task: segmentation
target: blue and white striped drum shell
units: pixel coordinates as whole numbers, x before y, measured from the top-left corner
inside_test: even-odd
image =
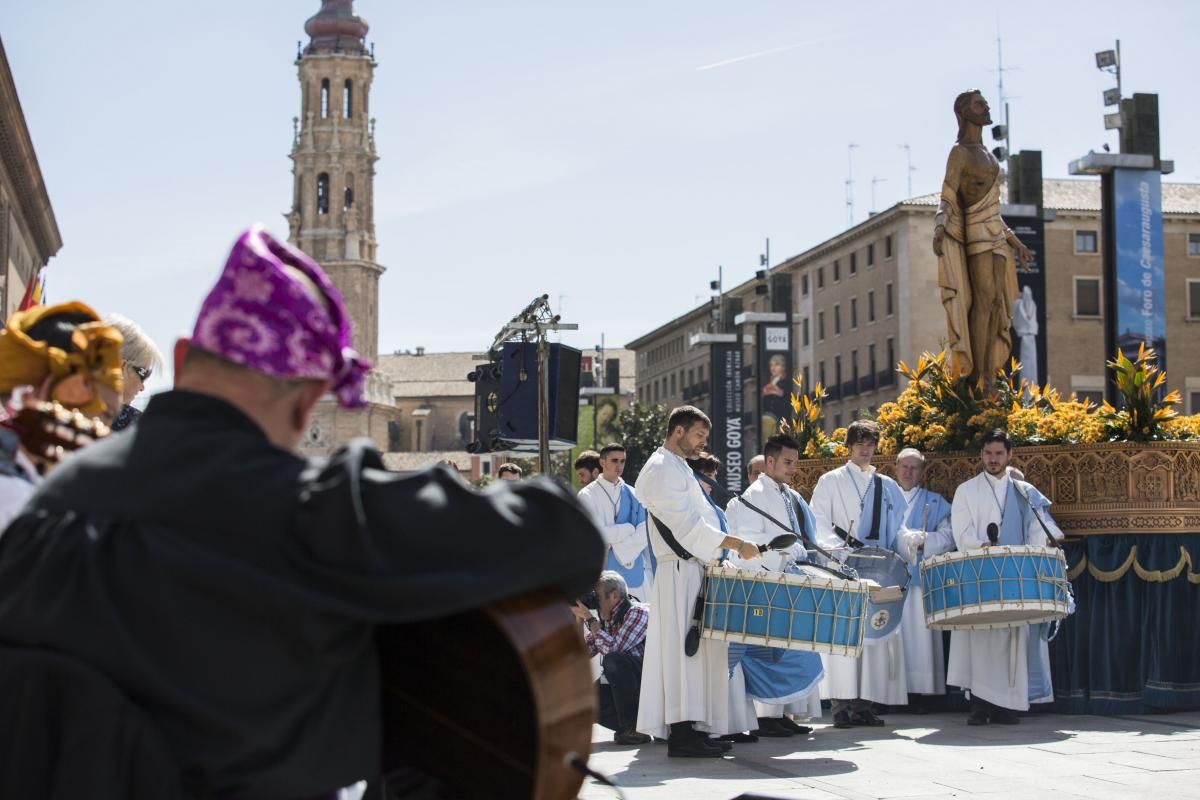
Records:
[[[710,639],[846,656],[860,656],[863,643],[864,617],[868,601],[867,584],[844,580],[809,565],[800,564],[796,574],[711,566],[706,571],[702,636]]]
[[[920,564],[926,624],[932,629],[991,629],[1016,627],[1061,619],[1068,615],[1070,607],[1070,584],[1066,577],[1066,562],[1061,548],[1025,545],[996,545],[986,548],[954,552],[931,557]]]

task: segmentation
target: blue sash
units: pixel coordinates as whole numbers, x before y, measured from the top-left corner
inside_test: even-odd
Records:
[[[632,567],[625,567],[616,557],[611,547],[608,550],[606,569],[615,571],[621,574],[629,588],[641,587],[645,579],[645,561],[648,552],[650,561],[652,575],[656,569],[656,562],[648,540],[640,558],[635,559]],[[645,524],[647,516],[646,511],[636,499],[627,484],[621,483],[618,504],[614,517],[614,524],[629,524],[636,527]]]
[[[1030,505],[1020,495],[1010,478],[1002,523],[1000,527],[999,543],[1003,545],[1026,545],[1026,532],[1031,522],[1035,522]],[[1050,675],[1044,671],[1040,655],[1040,643],[1043,638],[1048,638],[1050,627],[1049,622],[1028,626],[1027,655],[1028,697],[1030,701],[1052,695]],[[1031,494],[1031,502],[1038,502],[1038,498]]]

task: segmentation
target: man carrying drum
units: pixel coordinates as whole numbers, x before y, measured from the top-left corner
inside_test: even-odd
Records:
[[[845,443],[850,453],[847,465],[822,475],[812,493],[811,507],[816,521],[817,542],[842,558],[848,557],[851,550],[865,545],[883,550],[896,551],[906,505],[900,488],[892,478],[878,474],[870,462],[875,452],[880,434],[878,424],[868,420],[857,420],[848,427]],[[899,640],[899,626],[887,636],[875,639],[868,638],[861,657],[821,654],[827,676],[820,689],[823,695],[830,697],[835,727],[882,726],[885,722],[873,713],[871,703],[906,705],[907,698],[903,649]]]
[[[693,406],[680,406],[669,414],[665,443],[648,459],[636,482],[636,495],[648,512],[652,548],[659,564],[649,601],[653,611],[647,633],[637,731],[667,739],[669,757],[720,757],[731,744],[711,741],[705,733],[731,733],[727,644],[711,639],[697,639],[699,631],[692,632],[696,602],[703,586],[704,565],[718,559],[723,548],[736,550],[743,559],[753,559],[759,554],[758,546],[722,532],[716,512],[685,460],[699,455],[712,428],[708,416]]]
[[[757,544],[767,544],[782,533],[792,532],[802,537],[790,551],[770,551],[754,562],[745,562],[736,557],[730,559],[736,567],[784,572],[794,563],[808,560],[803,538],[811,539],[815,532],[815,522],[807,503],[790,487],[799,455],[798,443],[786,435],[774,435],[764,445],[764,469],[739,498],[731,501],[727,509],[730,529],[739,537]],[[730,645],[745,650],[741,662],[747,693],[754,701],[759,728],[752,733],[759,736],[779,737],[811,733],[811,728],[799,725],[787,717],[787,713],[810,717],[821,717],[819,685],[824,673],[821,658],[817,653],[787,649]]]
[[[1010,628],[975,630],[953,630],[947,683],[963,688],[972,698],[968,725],[1018,724],[1017,711],[1028,711],[1030,704],[1053,701],[1047,640],[1043,637],[1047,625],[1021,625]],[[981,454],[984,471],[960,485],[954,495],[951,518],[955,543],[960,552],[998,545],[1046,545],[1049,535],[1060,541],[1064,536],[1047,512],[1050,502],[1035,487],[1010,475],[1011,442],[1002,428],[985,434]]]
[[[929,630],[925,621],[919,569],[921,560],[955,549],[950,517],[951,505],[940,495],[921,486],[925,470],[925,456],[914,448],[905,448],[897,456],[897,481],[905,498],[906,509],[897,549],[911,566],[911,580],[901,624],[901,636],[906,668],[906,679],[910,712],[921,714],[928,710],[920,699],[920,695],[944,695],[946,689],[942,630]]]

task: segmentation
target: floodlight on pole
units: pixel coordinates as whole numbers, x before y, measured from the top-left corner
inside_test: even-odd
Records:
[[[1116,88],[1111,88],[1104,91],[1103,95],[1104,105],[1106,106],[1114,106],[1119,104],[1121,99],[1120,90]]]
[[[1113,49],[1096,52],[1095,56],[1097,68],[1102,70],[1116,67],[1118,64],[1116,53]]]
[[[1104,118],[1105,130],[1117,130],[1123,127],[1121,112],[1114,112],[1116,113],[1105,114]]]

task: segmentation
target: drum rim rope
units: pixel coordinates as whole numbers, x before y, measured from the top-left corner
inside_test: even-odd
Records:
[[[815,615],[814,631],[818,630],[821,617],[832,617],[832,630],[837,630],[839,623],[844,622],[848,634],[854,634],[855,617],[834,597],[832,604],[834,611],[830,615],[819,610],[823,600],[829,592],[836,591],[844,595],[844,602],[855,595],[859,595],[859,608],[857,645],[840,644],[794,639],[789,615],[787,637],[776,637],[747,632],[750,613],[742,613],[742,630],[717,630],[702,624],[701,637],[728,642],[733,634],[742,637],[737,643],[752,644],[836,655],[856,657],[860,654],[865,641],[864,616],[869,597],[867,589],[863,584],[822,575],[774,573],[730,567],[707,567],[703,579],[703,590],[705,601],[704,619],[708,620],[713,601],[708,600],[708,584],[713,580],[732,583],[739,586],[747,600],[744,608],[748,611],[750,593],[742,585],[746,583],[768,584],[766,628],[769,635],[772,613],[783,610],[775,608],[773,600],[783,585],[791,585],[809,589],[814,595],[814,610],[798,609],[802,613]],[[797,612],[796,604],[801,596],[788,594],[788,612]],[[729,608],[735,603],[725,600],[725,620],[730,619]],[[727,590],[724,597],[731,597],[733,592]],[[802,644],[803,648],[789,645]]]

